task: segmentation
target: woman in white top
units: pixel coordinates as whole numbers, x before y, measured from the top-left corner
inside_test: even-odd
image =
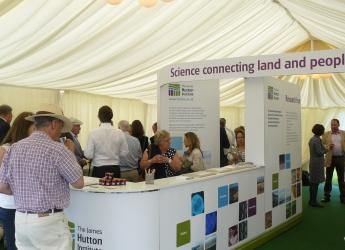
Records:
[[[182,161],[183,161],[183,168],[190,168],[193,172],[204,170],[205,168],[203,160],[203,156],[200,147],[200,142],[196,134],[192,132],[188,132],[184,134],[184,144],[188,149],[184,154]]]
[[[8,250],[13,250],[17,249],[15,245],[15,209],[14,199],[12,195],[6,195],[0,193],[0,219],[3,223],[4,231],[4,236],[6,244]],[[26,117],[33,115],[33,113],[29,112],[23,112],[17,116],[12,125],[12,126],[5,137],[0,148],[0,165],[5,154],[8,149],[12,144],[17,142],[29,136],[33,132],[34,128],[34,123],[30,121],[25,120]]]

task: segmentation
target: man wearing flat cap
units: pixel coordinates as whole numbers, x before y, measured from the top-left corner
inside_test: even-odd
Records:
[[[68,207],[70,200],[70,196],[69,183],[75,188],[83,188],[84,182],[82,171],[73,153],[73,143],[67,139],[65,145],[59,141],[60,134],[71,130],[72,124],[68,118],[64,116],[62,111],[58,106],[46,104],[41,106],[39,110],[35,115],[27,117],[26,119],[35,122],[36,130],[28,137],[12,145],[5,156],[0,171],[0,192],[7,194],[13,194],[16,208],[15,222],[16,232],[16,244],[19,249],[45,249],[68,250],[72,249],[72,241],[67,222],[63,209]]]
[[[72,128],[70,132],[61,134],[61,138],[65,138],[69,139],[73,142],[75,146],[75,150],[74,152],[78,162],[81,167],[84,167],[86,164],[86,159],[83,152],[82,148],[78,139],[78,133],[79,135],[81,128],[81,124],[82,126],[83,122],[73,117],[71,117],[69,118],[72,124]]]

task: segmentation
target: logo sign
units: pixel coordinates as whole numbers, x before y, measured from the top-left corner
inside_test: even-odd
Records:
[[[169,84],[168,89],[169,96],[179,96],[181,95],[180,84]]]

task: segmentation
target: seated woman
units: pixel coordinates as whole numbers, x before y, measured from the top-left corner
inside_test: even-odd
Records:
[[[243,127],[239,127],[235,129],[235,133],[236,141],[237,146],[230,149],[229,153],[228,153],[227,157],[229,161],[229,164],[236,164],[240,162],[244,162],[245,160],[245,131]]]
[[[188,149],[184,154],[183,158],[182,159],[182,166],[183,170],[187,169],[195,172],[198,171],[204,170],[205,168],[203,160],[203,156],[200,147],[200,143],[198,138],[196,134],[192,132],[188,132],[184,134],[184,144]]]
[[[147,169],[155,170],[155,179],[165,178],[178,175],[178,173],[181,169],[181,162],[180,157],[176,151],[176,150],[170,147],[171,140],[170,135],[166,130],[162,130],[156,132],[154,139],[154,144],[150,144],[150,146],[145,150],[143,154],[143,158],[141,159],[140,164],[141,169],[145,171]]]

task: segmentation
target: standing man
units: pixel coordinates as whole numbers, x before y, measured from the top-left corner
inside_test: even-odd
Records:
[[[115,177],[120,177],[120,156],[125,157],[129,153],[128,148],[127,142],[124,134],[120,129],[114,128],[112,120],[113,116],[113,110],[108,106],[102,106],[98,112],[98,117],[101,123],[99,127],[92,130],[89,135],[86,147],[84,151],[85,156],[89,159],[92,159],[92,163],[93,169],[92,176],[100,178],[104,177],[106,172],[112,172]]]
[[[224,125],[226,125],[221,123],[223,122],[220,122],[220,150],[219,148],[220,154],[220,167],[223,167],[229,165],[229,163],[226,155],[225,154],[225,149],[227,149],[231,146],[230,145],[226,132]]]
[[[72,241],[67,222],[67,219],[63,211],[69,205],[70,197],[69,184],[76,188],[83,188],[84,183],[82,171],[72,152],[73,148],[73,144],[68,139],[65,144],[59,142],[59,138],[62,131],[66,132],[70,130],[72,126],[68,118],[64,116],[61,109],[54,105],[43,105],[35,115],[27,117],[26,119],[35,122],[36,130],[28,137],[12,145],[5,156],[0,171],[0,192],[7,194],[13,193],[16,207],[15,223],[16,231],[16,244],[19,249],[46,249],[67,250],[72,249]]]
[[[138,182],[140,181],[139,172],[138,174],[139,161],[142,157],[141,145],[140,144],[139,140],[135,137],[134,137],[129,134],[129,130],[130,126],[128,121],[123,120],[119,122],[118,127],[120,129],[124,132],[127,141],[129,152],[127,156],[124,156],[120,157],[120,164],[121,178],[124,178],[132,182]]]
[[[324,198],[322,202],[330,202],[330,195],[332,188],[332,181],[334,169],[336,169],[340,194],[340,202],[345,204],[345,194],[344,173],[344,169],[345,137],[345,132],[339,129],[340,124],[338,119],[331,119],[331,131],[327,131],[322,138],[322,143],[330,150],[326,154],[325,160],[326,174],[326,179],[324,187]]]
[[[78,134],[80,133],[82,122],[79,120],[73,117],[71,117],[69,118],[72,123],[72,128],[70,132],[61,134],[61,137],[65,137],[69,139],[73,142],[75,146],[75,150],[74,152],[78,162],[81,167],[84,167],[86,164],[86,160],[82,148],[78,139]]]
[[[230,148],[232,146],[236,146],[236,137],[234,131],[226,126],[226,119],[224,118],[220,118],[220,123],[221,127],[224,127],[226,131],[227,136],[230,144]],[[226,155],[229,152],[225,152]]]
[[[10,124],[12,120],[12,108],[9,106],[5,104],[1,105],[0,106],[0,145],[7,133],[10,128]]]
[[[154,136],[156,134],[157,130],[157,122],[155,122],[152,126],[152,130],[154,135],[152,137],[150,137],[150,144],[154,144]]]

